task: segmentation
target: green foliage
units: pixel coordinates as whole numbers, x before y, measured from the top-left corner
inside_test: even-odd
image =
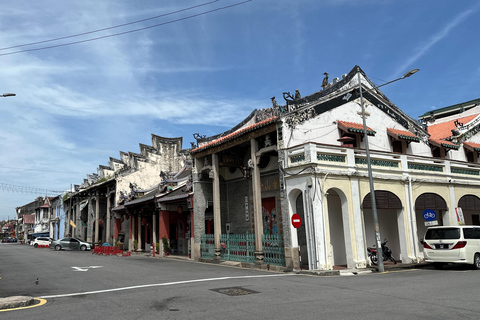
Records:
[[[163,251],[166,253],[170,253],[171,249],[169,245],[169,240],[165,237],[162,238],[163,247]]]

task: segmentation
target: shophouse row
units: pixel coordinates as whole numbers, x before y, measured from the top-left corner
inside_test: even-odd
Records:
[[[369,264],[366,247],[376,243],[369,180],[373,180],[380,235],[388,240],[395,259],[410,263],[420,262],[423,258],[421,239],[428,225],[480,224],[480,164],[478,158],[480,150],[480,98],[429,112],[416,119],[411,118],[385,96],[371,81],[360,67],[355,66],[350,72],[330,82],[327,77],[318,92],[302,97],[298,89],[295,94],[283,93],[283,102],[278,103],[275,97],[270,98],[271,103],[255,110],[235,127],[212,137],[196,136],[196,142],[188,149],[182,149],[183,139],[152,136],[152,146],[140,144],[140,153],[120,152],[120,159],[110,158],[107,166],[102,165],[82,183],[61,197],[64,233],[100,245],[107,243],[131,251],[158,251],[159,255],[181,255],[198,260],[230,260],[266,268],[329,270],[335,267],[362,268]],[[367,125],[371,171],[368,166],[363,122],[365,116]],[[298,215],[301,222],[299,227],[292,225],[293,214]],[[435,213],[432,222],[431,213],[425,220],[424,212]],[[41,205],[54,206],[52,199]]]

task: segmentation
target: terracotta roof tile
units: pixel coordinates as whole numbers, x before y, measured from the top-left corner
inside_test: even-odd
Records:
[[[432,138],[439,139],[444,139],[452,136],[452,134],[451,130],[456,130],[455,121],[458,121],[457,120],[461,123],[466,124],[468,123],[478,116],[478,114],[468,116],[449,121],[428,126],[428,132],[431,136]]]
[[[364,129],[363,124],[356,123],[338,120],[337,124],[339,128],[345,131],[356,133],[363,133]],[[372,136],[376,133],[374,130],[367,126],[367,134]]]
[[[259,122],[244,128],[238,130],[232,133],[201,146],[192,150],[191,153],[195,153],[206,149],[211,147],[220,145],[225,142],[229,141],[244,134],[245,133],[255,130],[255,129],[263,127],[275,122],[278,118],[275,116],[268,119]]]
[[[465,148],[472,151],[476,152],[480,152],[480,144],[471,142],[463,142],[464,148]]]
[[[459,145],[449,141],[440,139],[430,138],[428,142],[432,144],[441,147],[445,147],[451,149],[455,149],[455,150],[459,149]]]
[[[419,142],[420,140],[418,136],[409,131],[396,129],[392,128],[387,128],[387,134],[397,139],[409,140]]]

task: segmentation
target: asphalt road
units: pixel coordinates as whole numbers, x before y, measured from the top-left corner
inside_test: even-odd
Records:
[[[425,268],[417,270],[403,270],[381,274],[373,273],[354,276],[337,276],[327,277],[278,273],[163,258],[155,258],[143,256],[119,257],[93,255],[89,252],[59,252],[49,249],[16,244],[0,244],[0,296],[25,295],[42,298],[45,304],[27,309],[0,312],[0,319],[209,319],[480,319],[480,271],[462,267],[448,267],[444,270]]]

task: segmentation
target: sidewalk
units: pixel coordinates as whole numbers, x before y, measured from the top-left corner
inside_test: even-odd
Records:
[[[368,267],[363,269],[346,269],[348,268],[333,270],[295,270],[291,272],[299,274],[313,275],[324,276],[344,276],[364,274],[369,273],[378,272],[376,266],[372,267]],[[423,263],[400,263],[394,264],[390,262],[384,262],[384,271],[386,272],[398,270],[403,269],[414,269],[427,267],[432,264],[421,262]]]
[[[13,297],[0,298],[0,310],[5,309],[17,308],[31,305],[35,302],[33,297],[25,296],[11,296]]]

